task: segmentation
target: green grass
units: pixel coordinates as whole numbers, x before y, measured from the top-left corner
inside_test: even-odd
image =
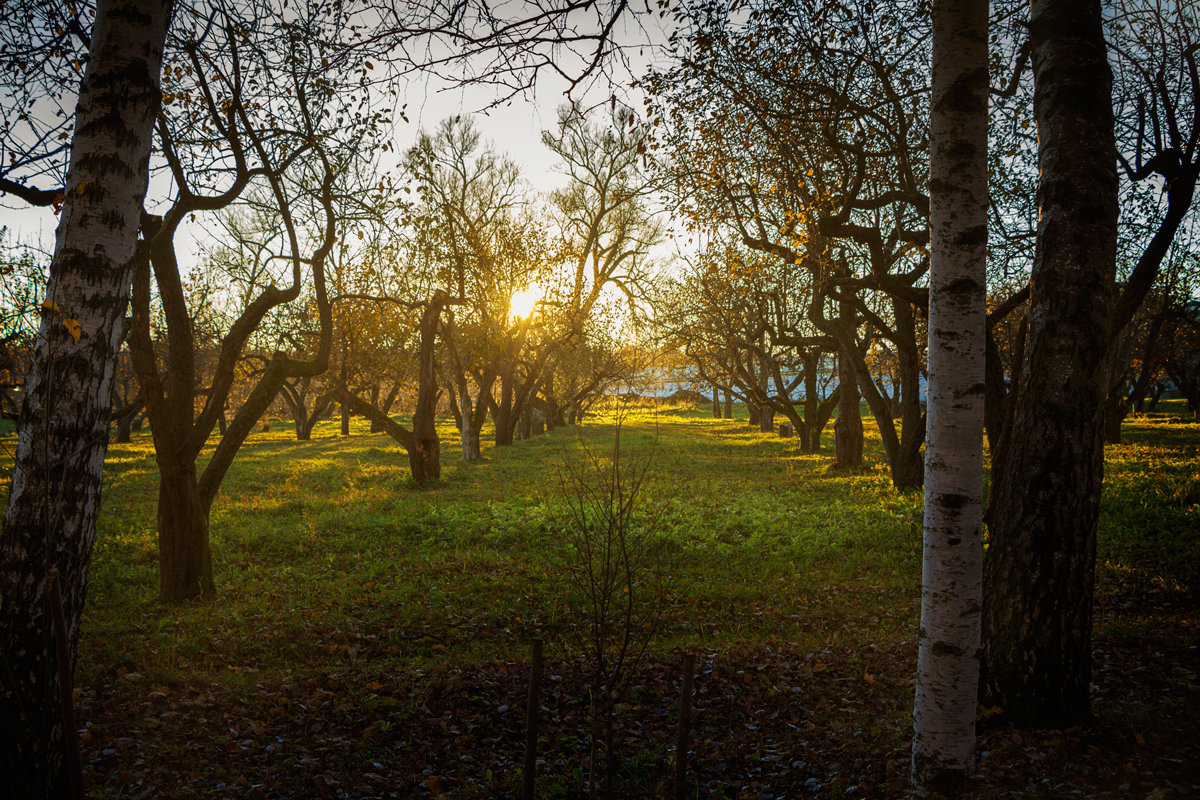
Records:
[[[568,640],[574,621],[567,618],[568,547],[561,531],[563,459],[579,458],[584,448],[603,455],[611,448],[612,418],[599,415],[577,429],[560,430],[505,448],[487,448],[480,463],[459,461],[454,430],[443,425],[443,481],[420,488],[407,478],[407,457],[386,436],[369,434],[357,420],[349,438],[339,437],[332,421],[317,426],[312,442],[296,442],[284,424],[253,436],[230,471],[212,512],[211,535],[219,593],[215,600],[172,609],[156,603],[155,471],[148,433],[135,434],[132,444],[111,446],[106,471],[107,488],[92,571],[81,661],[84,674],[118,664],[164,682],[201,672],[213,680],[233,680],[246,670],[334,669],[359,634],[408,641],[390,668],[517,658],[536,635],[555,647]],[[881,463],[852,477],[829,472],[829,454],[801,455],[792,441],[749,430],[743,421],[716,421],[692,409],[637,413],[626,422],[621,438],[626,456],[654,458],[642,505],[663,543],[673,580],[659,649],[687,644],[712,648],[781,636],[819,641],[900,635],[912,628],[919,555],[919,495],[895,495]],[[876,613],[855,613],[866,602]],[[819,614],[820,626],[801,623]]]
[[[458,459],[455,430],[443,422],[443,480],[428,488],[411,483],[403,450],[356,419],[349,438],[340,437],[334,421],[318,424],[311,442],[297,442],[284,422],[252,435],[228,475],[212,511],[211,530],[218,598],[173,609],[156,603],[156,475],[149,433],[109,448],[104,504],[92,568],[81,658],[83,676],[119,664],[164,681],[201,671],[224,681],[245,670],[322,669],[337,664],[358,634],[407,640],[395,668],[435,661],[462,663],[518,658],[532,636],[564,642],[574,621],[565,618],[569,550],[561,533],[563,460],[579,458],[584,448],[605,455],[611,446],[612,418],[600,414],[576,429],[558,430],[506,448],[486,448],[482,461],[466,465]],[[702,410],[669,408],[637,412],[626,421],[621,441],[628,456],[654,458],[641,505],[663,541],[674,578],[659,648],[689,645],[716,647],[775,638],[856,641],[912,635],[919,573],[921,496],[892,491],[877,439],[868,424],[867,470],[853,476],[831,472],[829,453],[801,454],[792,440],[752,431],[740,420],[714,420]],[[1127,422],[1124,444],[1109,447],[1099,564],[1101,584],[1129,592],[1187,593],[1195,590],[1200,510],[1200,426],[1178,423],[1184,410],[1167,401],[1165,412]]]
[[[472,724],[494,718],[493,707],[518,704],[530,639],[542,638],[566,688],[546,701],[566,722],[550,737],[545,796],[577,796],[580,745],[579,618],[571,603],[572,551],[564,534],[563,464],[588,452],[605,457],[612,444],[613,417],[600,414],[581,425],[502,448],[486,447],[481,462],[461,463],[455,430],[443,421],[443,479],[428,488],[410,482],[404,451],[357,420],[345,439],[332,421],[318,425],[311,442],[297,442],[285,422],[251,435],[212,508],[211,530],[218,594],[213,600],[170,607],[157,603],[156,474],[149,433],[111,448],[76,675],[89,730],[89,771],[104,797],[117,796],[144,778],[171,796],[258,796],[210,789],[211,776],[236,769],[243,787],[312,773],[304,748],[312,748],[323,775],[356,781],[375,759],[390,765],[403,786],[416,786],[429,756],[405,725],[438,732],[449,707],[468,713]],[[710,669],[700,686],[747,686],[746,700],[739,691],[700,698],[709,716],[697,725],[698,747],[709,756],[709,796],[726,797],[718,767],[744,744],[721,731],[741,732],[754,747],[776,746],[751,730],[776,717],[776,691],[804,691],[802,703],[772,735],[798,749],[829,738],[837,752],[804,756],[810,774],[834,787],[837,762],[857,759],[857,774],[880,796],[904,796],[919,588],[922,496],[893,491],[875,429],[868,422],[867,467],[854,475],[832,471],[831,430],[820,454],[801,454],[795,441],[750,430],[742,420],[713,420],[705,410],[668,408],[634,412],[621,431],[625,459],[654,457],[642,498],[643,517],[657,535],[672,580],[648,668],[657,678],[634,691],[632,718],[670,719],[669,675],[661,675],[682,647],[702,655]],[[1200,425],[1186,423],[1180,402],[1166,402],[1159,414],[1129,420],[1122,444],[1108,447],[1097,571],[1097,636],[1106,659],[1150,644],[1158,657],[1196,639],[1200,556]],[[463,733],[450,753],[482,761],[472,780],[515,794],[514,743]],[[668,771],[661,733],[627,749],[631,782],[646,786]],[[1150,732],[1163,706],[1115,693],[1100,716]],[[259,747],[287,739],[292,759],[280,774],[224,740],[249,724]],[[129,737],[161,747],[160,772],[149,775],[121,749]],[[505,721],[505,741],[520,742],[519,719]],[[490,796],[461,783],[445,797]],[[832,773],[812,772],[828,760]]]

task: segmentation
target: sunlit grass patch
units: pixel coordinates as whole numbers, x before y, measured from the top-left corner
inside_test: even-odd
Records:
[[[1120,624],[1126,635],[1140,635],[1150,628],[1196,622],[1194,608],[1179,619],[1172,609],[1191,608],[1200,589],[1200,434],[1200,425],[1183,421],[1186,410],[1179,401],[1164,401],[1156,414],[1130,418],[1123,428],[1122,444],[1108,446],[1101,514],[1098,577],[1108,599],[1108,608],[1121,608]]]

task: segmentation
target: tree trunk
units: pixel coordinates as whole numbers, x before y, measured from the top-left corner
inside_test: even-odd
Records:
[[[901,490],[922,488],[924,479],[924,467],[921,449],[925,442],[926,424],[921,407],[920,390],[920,361],[916,345],[916,324],[913,306],[907,301],[893,297],[892,301],[898,334],[897,353],[900,366],[899,385],[896,393],[899,403],[898,415],[901,421],[900,444],[896,460],[892,465],[893,483]]]
[[[311,441],[312,430],[317,419],[317,414],[308,415],[306,411],[302,409],[300,413],[295,419],[296,437],[298,441]]]
[[[714,386],[712,390],[712,410],[713,418],[721,419],[722,415],[722,409],[719,400],[718,388]]]
[[[497,446],[508,446],[513,444],[513,438],[516,422],[513,418],[513,384],[511,366],[506,368],[504,373],[501,377],[500,398],[491,409],[494,423],[494,441]]]
[[[988,169],[987,160],[988,125],[987,0],[944,0],[933,7],[931,154],[931,255],[928,362],[928,430],[926,443],[922,594],[912,764],[914,798],[962,798],[973,771],[979,668],[982,577],[982,481],[986,323]]]
[[[439,319],[448,297],[443,291],[437,291],[424,309],[420,325],[420,346],[418,366],[418,395],[413,420],[412,445],[408,450],[413,479],[419,483],[440,479],[440,440],[436,431],[436,409],[440,388],[436,378],[434,350]]]
[[[804,357],[804,416],[803,423],[797,426],[796,431],[801,439],[801,451],[812,453],[819,451],[821,434],[826,420],[821,418],[820,409],[821,403],[818,390],[818,380],[815,357],[808,355]]]
[[[160,554],[159,559],[159,599],[166,603],[175,603],[197,597],[213,597],[215,592],[209,537],[208,514],[198,490],[197,476],[194,460],[181,464],[169,464],[160,459],[158,464],[160,473],[157,522]]]
[[[414,439],[413,445],[408,452],[411,472],[414,482],[423,483],[440,479],[440,439],[432,438]]]
[[[399,396],[401,389],[401,384],[398,382],[393,384],[382,404],[378,406],[385,416],[389,416],[391,410]],[[383,427],[372,420],[370,427],[370,433],[381,433],[385,432]],[[453,392],[451,392],[451,397],[453,397]]]
[[[462,457],[464,461],[474,461],[481,458],[481,449],[480,432],[474,418],[474,408],[469,394],[464,392],[460,401],[461,422],[460,427],[460,440]]]
[[[116,439],[117,443],[131,443],[131,434],[133,415],[118,416],[117,423],[117,432]]]
[[[810,316],[822,331],[831,336],[837,344],[840,358],[849,363],[860,393],[866,400],[876,424],[887,456],[894,488],[903,491],[920,487],[923,481],[923,468],[920,458],[920,444],[924,435],[924,427],[914,425],[907,428],[909,436],[897,431],[891,411],[891,401],[875,381],[858,346],[853,324],[844,320],[827,320],[814,313]],[[908,320],[911,324],[911,307],[909,307]],[[896,305],[898,312],[903,311],[903,306]],[[902,316],[898,313],[898,325]],[[921,440],[915,438],[918,433]]]
[[[727,388],[724,392],[724,399],[722,416],[726,419],[732,419],[733,403],[732,391]]]
[[[839,414],[835,427],[835,466],[846,468],[858,467],[862,464],[863,444],[864,435],[857,384],[854,377],[853,369],[846,358],[839,354],[838,359],[838,404]]]
[[[1147,412],[1152,413],[1156,411],[1157,405],[1165,390],[1165,385],[1160,382],[1156,382],[1152,387],[1149,393],[1148,404],[1146,407]]]
[[[46,574],[56,568],[60,577],[70,656],[73,665],[99,509],[114,376],[128,301],[155,116],[160,104],[159,74],[171,3],[158,0],[100,0],[77,107],[65,193],[47,291],[37,344],[22,400],[14,470],[0,543],[0,645],[7,666],[0,674],[0,768],[5,793],[24,798],[62,797],[67,791],[61,712],[44,598]]]
[[[1035,87],[1034,108],[1038,128],[1040,173],[1038,234],[1031,283],[1030,323],[1024,364],[1018,382],[1013,427],[996,497],[985,569],[984,650],[981,693],[985,705],[1002,707],[1006,717],[1020,724],[1066,726],[1085,720],[1089,712],[1094,564],[1103,464],[1103,402],[1108,379],[1109,313],[1115,272],[1117,184],[1110,74],[1098,0],[1033,0],[1030,26]]]
[[[1121,434],[1123,421],[1129,408],[1123,396],[1117,392],[1113,392],[1106,398],[1103,415],[1104,419],[1104,434],[1103,439],[1106,444],[1120,444],[1122,440]]]

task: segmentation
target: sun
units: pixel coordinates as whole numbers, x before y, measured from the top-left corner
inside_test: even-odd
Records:
[[[535,305],[541,298],[540,292],[533,286],[513,293],[510,305],[510,313],[513,318],[526,318],[531,315]]]

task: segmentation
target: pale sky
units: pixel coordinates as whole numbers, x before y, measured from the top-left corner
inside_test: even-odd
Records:
[[[415,76],[400,95],[408,119],[407,123],[395,117],[394,132],[397,153],[402,155],[415,140],[420,128],[431,129],[448,116],[471,113],[484,138],[520,165],[523,177],[535,191],[545,191],[561,185],[565,179],[555,171],[556,159],[541,143],[541,132],[556,125],[556,109],[567,101],[565,81],[547,72],[539,77],[536,93],[533,97],[520,96],[482,113],[476,113],[495,102],[497,89],[482,85],[453,88],[426,76]],[[617,68],[616,87],[601,79],[580,100],[586,103],[604,103],[612,92],[637,111],[641,109],[641,98],[630,94],[628,83],[644,71],[656,56],[655,48],[649,42],[666,42],[665,23],[652,16],[634,20],[627,16],[617,39],[627,42],[648,43],[643,48],[627,50],[629,71]],[[16,197],[0,196],[0,225],[9,228],[6,244],[18,243],[52,251],[57,219],[49,209],[31,209]],[[184,245],[181,254],[195,248]]]

